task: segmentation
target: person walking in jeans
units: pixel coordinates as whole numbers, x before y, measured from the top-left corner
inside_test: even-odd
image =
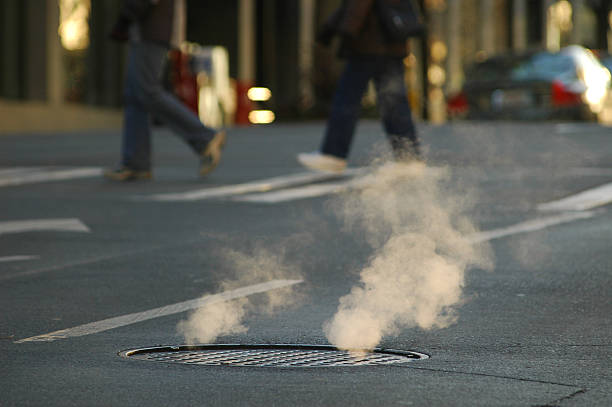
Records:
[[[186,4],[185,0],[125,0],[118,20],[111,33],[111,38],[120,42],[129,41],[129,50],[124,92],[125,104],[120,168],[104,172],[104,176],[112,180],[123,181],[151,178],[151,122],[153,117],[170,127],[175,133],[182,137],[200,158],[200,175],[204,176],[213,170],[219,163],[226,136],[224,131],[217,131],[203,125],[197,116],[175,97],[163,88],[162,79],[169,49],[178,47],[185,40]]]
[[[323,140],[319,151],[298,154],[298,160],[302,165],[318,171],[340,173],[344,171],[361,108],[361,100],[369,81],[373,79],[377,94],[377,101],[384,128],[391,145],[396,160],[402,160],[421,157],[419,143],[406,94],[403,59],[407,54],[407,45],[405,41],[393,41],[386,38],[375,8],[375,2],[381,0],[344,0],[339,9],[327,20],[319,34],[317,40],[325,45],[329,45],[333,36],[340,35],[342,39],[339,51],[339,57],[347,59],[344,71],[337,85]]]

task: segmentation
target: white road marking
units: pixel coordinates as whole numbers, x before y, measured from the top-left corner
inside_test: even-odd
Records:
[[[578,220],[591,218],[595,216],[595,212],[584,211],[586,212],[569,212],[551,216],[539,218],[522,222],[506,227],[479,232],[469,236],[472,243],[478,243],[518,234],[541,230],[553,226]]]
[[[589,189],[562,199],[537,205],[537,209],[541,211],[580,211],[592,209],[612,202],[612,183],[608,183],[595,188]]]
[[[40,257],[36,255],[14,255],[12,256],[8,256],[0,257],[0,263],[5,262],[23,261],[37,259]]]
[[[560,123],[555,126],[556,133],[559,134],[584,133],[586,131],[597,131],[608,132],[608,129],[606,127],[596,123]]]
[[[350,169],[341,174],[331,174],[311,172],[299,173],[233,185],[224,186],[215,188],[207,188],[179,193],[172,193],[158,194],[145,197],[138,197],[138,199],[143,199],[159,201],[192,201],[209,199],[214,198],[222,198],[251,193],[264,192],[300,185],[352,176],[358,173],[361,169]]]
[[[243,287],[236,289],[227,291],[161,307],[141,312],[133,313],[106,319],[74,327],[15,341],[15,343],[36,342],[47,342],[74,337],[89,335],[121,327],[152,319],[175,314],[190,310],[199,308],[205,305],[227,301],[269,291],[280,288],[302,283],[304,280],[272,280],[267,282]]]
[[[86,167],[71,169],[60,169],[52,167],[17,167],[0,170],[0,187],[21,185],[24,184],[51,181],[100,176],[102,173],[102,169],[97,167]]]
[[[25,173],[29,173],[42,170],[46,167],[10,167],[6,168],[0,168],[0,178],[6,178],[10,176],[17,176]]]
[[[309,185],[293,188],[288,188],[281,190],[255,194],[246,194],[232,198],[232,200],[246,202],[271,204],[310,198],[339,193],[355,188],[364,188],[369,186],[377,180],[372,177],[362,177],[355,176],[338,182]],[[364,170],[359,170],[353,174],[364,174]]]
[[[262,203],[271,204],[308,198],[317,197],[330,194],[342,192],[350,187],[350,182],[339,182],[337,183],[332,183],[309,185],[297,188],[292,188],[264,193],[243,195],[233,198],[233,200],[238,201],[256,203]]]
[[[327,195],[342,192],[354,187],[360,187],[359,180],[356,176],[365,173],[365,168],[352,168],[341,174],[331,174],[311,172],[300,173],[243,183],[212,188],[206,188],[177,193],[166,193],[134,197],[138,200],[169,201],[194,201],[219,198],[229,198],[235,201],[272,204]],[[599,176],[612,175],[612,169],[606,168],[575,168],[568,170],[570,174],[586,176]],[[340,179],[342,181],[312,185],[318,182],[335,180]]]
[[[79,232],[90,232],[90,229],[78,219],[72,218],[65,219],[44,219],[34,220],[8,221],[0,222],[0,235],[4,234],[46,230],[66,231]]]

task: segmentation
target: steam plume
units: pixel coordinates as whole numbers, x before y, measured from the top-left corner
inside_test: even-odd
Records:
[[[294,304],[301,298],[291,286],[265,292],[261,301],[255,302],[249,297],[239,299],[231,301],[211,303],[191,313],[186,320],[180,321],[177,327],[178,334],[182,334],[189,345],[198,342],[206,343],[211,342],[221,335],[244,333],[249,329],[242,322],[248,314],[254,312],[263,312],[272,313],[280,308]],[[284,250],[277,250],[273,253],[260,247],[256,249],[250,254],[229,249],[223,251],[223,259],[230,269],[236,275],[235,279],[224,281],[221,285],[221,291],[231,290],[250,285],[277,279],[300,279],[297,268],[290,266],[284,261]]]
[[[196,310],[189,316],[187,320],[180,321],[177,326],[177,331],[183,335],[187,344],[193,344],[197,342],[207,343],[212,341],[220,335],[236,334],[246,332],[248,328],[241,323],[246,311],[247,300],[244,298],[227,302],[221,302],[209,304]]]
[[[465,190],[453,193],[449,170],[428,168],[422,163],[401,164],[395,163],[380,167],[363,180],[361,189],[341,200],[335,205],[351,232],[364,231],[374,253],[366,267],[360,272],[360,283],[341,299],[337,312],[323,327],[329,342],[341,349],[373,349],[384,336],[398,333],[402,328],[415,327],[426,329],[446,327],[456,320],[456,307],[462,303],[462,291],[465,270],[471,266],[490,267],[489,251],[483,246],[476,247],[470,241],[468,235],[476,232],[466,213],[473,201]]]

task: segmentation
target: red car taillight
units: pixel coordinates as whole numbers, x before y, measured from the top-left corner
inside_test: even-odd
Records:
[[[462,92],[448,98],[447,105],[449,114],[454,115],[462,114],[467,112],[469,107],[467,99],[464,93]]]
[[[561,81],[556,80],[552,82],[551,91],[551,101],[554,106],[566,106],[580,104],[581,102],[581,94],[569,91],[566,87]]]

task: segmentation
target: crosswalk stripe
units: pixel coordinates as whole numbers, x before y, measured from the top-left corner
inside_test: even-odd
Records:
[[[233,200],[238,201],[256,203],[262,203],[271,204],[302,199],[322,196],[341,192],[348,189],[350,186],[350,182],[338,182],[336,183],[332,183],[309,185],[297,188],[292,188],[256,194],[250,194],[234,197]]]
[[[16,176],[34,172],[37,171],[43,171],[46,167],[11,167],[9,168],[0,168],[0,178],[4,178]]]
[[[171,193],[157,194],[144,197],[137,197],[137,199],[142,199],[158,201],[194,201],[215,198],[225,198],[243,194],[267,192],[289,187],[324,181],[329,181],[353,176],[357,174],[361,171],[358,167],[354,169],[350,169],[341,174],[335,174],[308,172],[292,174],[244,183],[213,188],[206,188],[179,193]]]
[[[288,188],[280,190],[261,193],[240,195],[232,198],[232,200],[246,202],[272,204],[303,199],[317,197],[344,192],[353,189],[365,188],[376,182],[376,178],[356,176],[357,175],[366,174],[362,169],[353,173],[354,176],[341,181],[310,185],[306,185],[294,188]]]
[[[6,256],[0,257],[0,263],[5,262],[23,261],[37,259],[40,257],[36,255],[14,255],[12,256]]]
[[[469,239],[474,243],[478,243],[492,240],[514,235],[526,233],[545,229],[554,226],[579,220],[588,219],[594,217],[597,213],[586,211],[584,212],[569,212],[556,215],[529,220],[505,227],[479,232],[469,236]]]
[[[612,201],[612,183],[608,183],[603,185],[583,191],[579,193],[554,201],[549,202],[537,205],[537,209],[541,211],[578,211],[587,210],[608,204]]]
[[[53,230],[79,232],[90,232],[90,229],[78,219],[72,218],[68,218],[66,219],[43,219],[0,222],[0,235],[4,234],[25,232],[47,230]]]
[[[272,280],[267,282],[243,287],[212,295],[208,295],[203,297],[169,305],[145,311],[133,313],[106,319],[82,325],[45,334],[22,339],[14,342],[16,343],[37,342],[47,342],[74,337],[89,335],[132,324],[152,319],[175,314],[190,310],[199,308],[205,305],[227,301],[273,290],[301,283],[304,280]]]
[[[63,180],[81,178],[100,176],[102,173],[102,169],[98,167],[64,168],[49,167],[18,167],[14,168],[9,168],[0,170],[0,187],[23,185],[24,184]]]

